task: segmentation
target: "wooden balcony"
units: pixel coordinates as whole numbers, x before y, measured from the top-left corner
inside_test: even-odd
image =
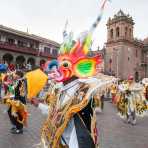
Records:
[[[40,53],[40,56],[43,57],[56,59],[57,57],[57,55],[52,54],[52,55],[46,52],[42,53]]]
[[[48,53],[44,53],[38,54],[39,49],[36,49],[28,47],[22,47],[15,44],[11,44],[6,42],[1,42],[0,40],[0,50],[3,50],[4,49],[9,51],[21,53],[26,54],[37,56],[46,57],[52,58],[56,58],[57,56],[56,55],[52,55]]]
[[[37,50],[32,48],[26,47],[21,47],[17,45],[13,44],[10,44],[6,42],[0,42],[0,49],[3,49],[8,50],[14,52],[27,53],[25,54],[37,55]]]

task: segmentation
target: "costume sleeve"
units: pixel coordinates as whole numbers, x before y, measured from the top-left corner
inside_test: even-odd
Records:
[[[42,114],[47,115],[48,115],[49,109],[48,105],[42,104],[44,103],[39,103],[38,108],[41,110]]]
[[[125,92],[126,88],[125,89],[123,85],[119,85],[118,88],[119,91],[121,92]]]
[[[133,91],[142,91],[143,89],[142,85],[138,84],[136,84],[130,89]]]

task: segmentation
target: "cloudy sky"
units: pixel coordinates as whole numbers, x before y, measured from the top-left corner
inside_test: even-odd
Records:
[[[100,4],[101,0],[0,0],[0,24],[17,29],[23,31],[27,31],[27,27],[29,29],[29,33],[39,35],[62,43],[62,33],[66,19],[69,22],[68,29],[70,32],[72,30],[77,37],[79,33],[88,29],[96,18],[99,12]],[[106,39],[106,23],[109,17],[111,17],[121,9],[126,13],[129,13],[133,18],[135,22],[135,32],[134,30],[135,37],[142,39],[148,37],[148,0],[112,0],[112,3],[107,3],[104,14],[103,18],[101,21],[94,34],[94,50],[98,46],[102,47]]]

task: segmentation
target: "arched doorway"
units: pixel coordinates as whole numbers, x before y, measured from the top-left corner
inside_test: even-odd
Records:
[[[138,82],[139,80],[139,72],[136,71],[135,74],[135,81]]]
[[[16,59],[16,65],[18,69],[22,69],[25,68],[25,57],[23,56],[18,56]]]
[[[116,37],[119,37],[120,35],[120,28],[118,26],[116,29]]]
[[[27,60],[27,64],[31,65],[31,68],[34,68],[35,66],[35,59],[34,58],[30,58]]]
[[[13,60],[13,56],[11,54],[7,53],[5,55],[4,53],[3,59],[4,63],[10,64]]]

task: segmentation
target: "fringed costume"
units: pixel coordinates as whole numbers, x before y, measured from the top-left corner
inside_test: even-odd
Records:
[[[111,86],[111,93],[112,103],[115,104],[116,104],[116,100],[117,88],[117,84],[113,83]]]
[[[101,12],[97,19],[88,31],[82,33],[77,40],[72,39],[74,34],[64,31],[64,41],[60,48],[59,53],[56,63],[58,63],[57,66],[51,66],[53,61],[49,61],[47,65],[47,69],[51,69],[48,72],[48,76],[50,80],[56,81],[56,83],[51,82],[47,95],[45,97],[46,102],[44,104],[39,102],[38,107],[46,113],[47,113],[47,119],[44,124],[42,131],[41,138],[42,147],[45,148],[98,148],[98,134],[96,126],[96,119],[94,111],[95,107],[94,98],[96,98],[96,93],[101,93],[100,95],[101,97],[102,92],[106,90],[106,86],[111,85],[113,78],[107,80],[107,77],[101,79],[102,75],[94,77],[98,72],[96,69],[100,64],[102,60],[100,55],[93,56],[91,53],[92,37],[94,31],[101,19],[103,12],[105,6],[106,0],[104,0],[101,8]],[[63,86],[58,88],[56,87],[58,83],[63,83]]]
[[[15,134],[23,133],[23,127],[24,125],[27,126],[27,117],[28,117],[26,105],[26,92],[27,94],[26,87],[26,83],[24,78],[21,77],[23,76],[22,72],[18,71],[14,74],[16,75],[20,78],[16,80],[15,79],[13,85],[11,87],[11,91],[8,92],[8,95],[3,98],[2,102],[7,105],[8,105],[9,109],[8,110],[8,115],[13,126],[11,130],[12,133]]]
[[[143,86],[138,83],[132,82],[126,82],[126,83],[119,85],[120,97],[119,102],[117,104],[117,108],[119,112],[120,112],[122,116],[126,117],[128,122],[134,124],[136,124],[136,115],[142,116],[145,115],[146,109],[145,97],[144,97],[143,93],[142,89],[143,91]]]

